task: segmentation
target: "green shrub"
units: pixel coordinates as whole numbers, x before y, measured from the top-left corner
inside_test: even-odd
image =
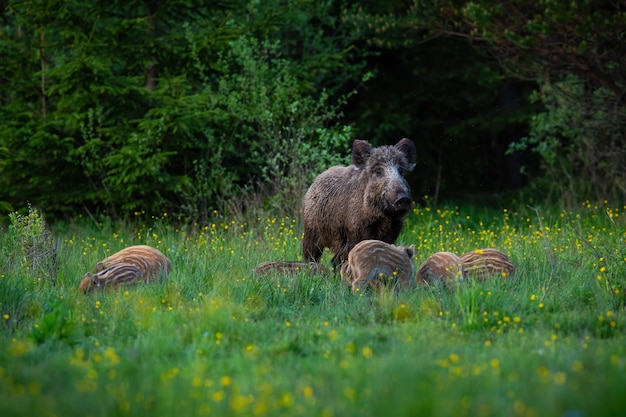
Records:
[[[34,208],[29,205],[29,212],[26,216],[15,213],[9,214],[11,222],[7,235],[7,239],[10,243],[10,247],[22,254],[20,258],[21,266],[26,268],[30,276],[33,280],[46,281],[52,284],[56,284],[57,274],[57,249],[56,240],[51,232],[48,228],[39,210]]]
[[[616,107],[613,93],[604,88],[590,89],[582,79],[573,75],[569,75],[554,83],[545,82],[532,96],[533,100],[542,103],[546,109],[531,118],[529,135],[511,146],[511,150],[521,150],[530,149],[541,156],[543,175],[535,181],[535,186],[548,192],[548,196],[560,201],[572,208],[577,202],[590,199],[601,203],[605,200],[616,202],[623,201],[626,193],[626,116],[621,108]]]
[[[316,97],[305,92],[302,85],[303,80],[296,77],[297,71],[296,64],[285,57],[281,51],[282,45],[277,42],[259,42],[253,38],[243,37],[231,43],[230,51],[222,54],[217,64],[221,71],[210,97],[210,107],[215,114],[208,122],[204,134],[207,140],[200,157],[192,160],[195,177],[182,192],[187,200],[182,203],[188,217],[206,219],[210,212],[198,212],[202,208],[212,207],[212,197],[221,200],[220,208],[232,215],[239,215],[251,208],[261,208],[277,214],[295,215],[299,209],[299,202],[308,186],[318,173],[333,165],[347,162],[351,132],[350,127],[338,125],[336,121],[339,116],[339,103],[333,103],[325,92]]]

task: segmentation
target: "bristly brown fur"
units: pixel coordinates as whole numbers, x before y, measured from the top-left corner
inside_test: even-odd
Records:
[[[135,265],[123,263],[117,263],[93,275],[91,273],[87,273],[79,285],[79,289],[86,293],[98,290],[102,290],[106,287],[110,287],[122,285],[130,285],[135,284],[141,281],[148,282],[147,276],[143,273],[141,269]]]
[[[463,263],[466,273],[473,278],[479,280],[484,280],[490,277],[502,277],[504,278],[511,277],[515,274],[516,270],[515,266],[511,263],[507,255],[500,251],[490,248],[485,249],[478,249],[464,254],[460,257]]]
[[[128,263],[133,263],[142,268],[155,271],[159,269],[165,271],[169,274],[172,268],[171,261],[166,257],[157,249],[147,245],[135,245],[123,249],[106,258],[97,264],[95,270],[96,273],[101,271],[115,264],[123,262]]]
[[[364,240],[355,245],[349,254],[347,262],[342,264],[340,272],[341,276],[347,284],[352,286],[353,292],[369,287],[377,290],[384,286],[408,288],[412,283],[415,271],[413,258],[414,254],[414,244],[409,247],[397,246],[376,240]]]
[[[130,285],[140,282],[144,282],[148,283],[156,280],[160,277],[167,277],[172,269],[172,264],[170,260],[158,250],[152,247],[145,245],[136,245],[124,249],[106,258],[102,261],[98,262],[94,270],[94,274],[87,273],[79,285],[79,289],[86,293],[107,287],[122,285]]]
[[[464,271],[463,264],[460,257],[454,253],[442,251],[444,252],[437,252],[432,255],[423,262],[418,269],[415,281],[419,284],[433,284],[437,282],[441,282],[448,284],[456,282],[464,279]]]
[[[404,219],[411,209],[410,191],[408,185],[402,176],[404,172],[412,170],[416,164],[416,150],[412,141],[405,138],[393,146],[382,146],[374,148],[366,141],[355,140],[353,144],[353,164],[347,167],[335,166],[320,174],[308,190],[303,201],[304,230],[303,247],[304,260],[318,262],[325,248],[329,248],[334,254],[332,262],[336,270],[342,262],[346,261],[350,250],[360,241],[372,239],[394,244],[402,229]]]
[[[301,272],[305,272],[311,275],[318,274],[328,274],[328,269],[324,266],[318,263],[313,262],[295,261],[271,261],[267,262],[264,262],[258,265],[256,269],[256,274],[261,275],[265,275],[273,273],[284,275],[295,275]]]

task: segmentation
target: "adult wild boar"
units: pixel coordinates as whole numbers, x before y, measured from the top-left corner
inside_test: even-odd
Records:
[[[341,263],[347,260],[350,250],[358,243],[364,240],[373,239],[393,244],[400,234],[405,216],[410,212],[412,206],[409,188],[403,176],[403,172],[412,170],[416,164],[416,148],[410,139],[404,138],[395,145],[389,146],[372,147],[367,141],[355,140],[352,147],[352,165],[346,167],[338,166],[332,167],[318,176],[305,195],[303,202],[304,232],[303,243],[303,255],[306,260],[316,262],[321,258],[324,248],[329,248],[334,254],[332,261],[336,271]]]

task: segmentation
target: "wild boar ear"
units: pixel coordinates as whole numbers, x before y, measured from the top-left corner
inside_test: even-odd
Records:
[[[414,244],[408,247],[405,247],[405,251],[409,258],[413,259],[415,252],[415,246]]]
[[[416,149],[414,144],[411,140],[407,138],[403,138],[394,146],[401,151],[405,156],[408,164],[406,170],[410,171],[414,169],[416,165]]]
[[[96,274],[92,275],[91,273],[87,273],[86,276],[88,275],[91,280],[92,284],[94,286],[98,284],[98,274]]]
[[[88,272],[81,281],[79,285],[79,290],[85,293],[89,292],[91,290],[92,282],[92,275]]]
[[[357,139],[353,141],[352,152],[352,156],[353,164],[358,167],[364,166],[372,151],[372,146],[366,141]]]

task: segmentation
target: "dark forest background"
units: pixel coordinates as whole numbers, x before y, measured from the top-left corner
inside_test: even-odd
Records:
[[[376,145],[393,144],[405,136],[413,139],[418,149],[418,166],[408,177],[416,203],[427,194],[430,201],[465,200],[488,202],[507,201],[511,196],[548,199],[571,207],[584,200],[622,202],[626,193],[626,7],[625,1],[427,0],[368,1],[250,0],[197,1],[187,0],[58,0],[0,1],[0,215],[34,204],[51,219],[71,218],[80,214],[124,218],[140,212],[177,216],[194,221],[206,221],[215,211],[239,214],[258,208],[289,213],[299,210],[299,201],[314,177],[332,164],[349,163],[350,144],[357,137]]]

